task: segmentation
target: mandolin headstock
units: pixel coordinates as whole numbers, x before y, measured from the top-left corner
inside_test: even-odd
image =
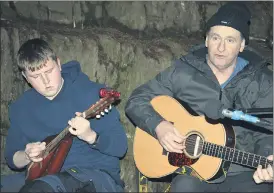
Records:
[[[83,117],[88,118],[92,118],[96,116],[97,115],[102,114],[100,113],[105,111],[104,110],[109,108],[109,106],[115,102],[120,99],[120,93],[116,91],[103,88],[99,90],[99,96],[102,98],[94,104],[88,109],[83,113]]]

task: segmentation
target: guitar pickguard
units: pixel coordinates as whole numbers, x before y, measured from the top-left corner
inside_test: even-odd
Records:
[[[183,153],[169,153],[168,156],[168,160],[170,164],[177,167],[188,166],[189,166],[195,163],[198,159],[192,159],[188,157]]]

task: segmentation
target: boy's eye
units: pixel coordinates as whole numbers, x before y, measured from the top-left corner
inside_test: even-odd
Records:
[[[50,73],[54,70],[52,69],[47,71],[46,72],[46,73]]]

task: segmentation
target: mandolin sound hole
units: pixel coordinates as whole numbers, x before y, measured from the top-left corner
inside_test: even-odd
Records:
[[[202,153],[204,140],[200,134],[198,133],[192,133],[188,135],[185,141],[185,145],[186,147],[184,151],[187,156],[193,159],[199,158]]]

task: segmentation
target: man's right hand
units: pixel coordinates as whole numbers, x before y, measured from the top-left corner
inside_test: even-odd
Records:
[[[37,142],[33,143],[30,143],[26,145],[25,152],[26,157],[29,161],[34,162],[39,162],[43,160],[43,159],[44,158],[40,157],[40,155],[41,154],[44,149],[45,151],[46,145],[46,143],[44,142]]]
[[[181,135],[177,129],[169,122],[167,121],[162,121],[156,128],[155,130],[159,143],[163,146],[166,151],[170,152],[183,153],[183,149],[186,147],[183,144],[183,143],[186,138],[185,136]]]

